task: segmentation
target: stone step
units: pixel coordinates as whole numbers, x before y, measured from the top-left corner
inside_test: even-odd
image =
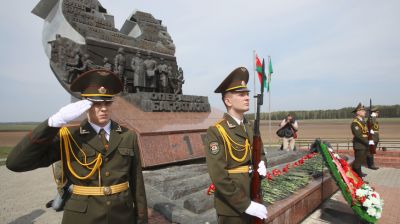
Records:
[[[214,196],[212,195],[207,195],[207,189],[209,188],[204,188],[199,191],[184,197],[183,200],[183,207],[188,210],[194,213],[199,214],[214,208]]]
[[[149,171],[144,171],[144,179],[146,183],[151,185],[160,190],[161,191],[163,187],[164,183],[177,180],[181,180],[197,176],[202,174],[207,173],[207,168],[205,164],[197,164],[199,165],[189,166],[184,166],[186,168],[182,169],[183,166],[178,167],[173,167],[164,169]]]
[[[208,173],[206,173],[201,175],[189,178],[178,180],[164,182],[162,191],[161,191],[164,196],[172,200],[175,200],[198,191],[201,189],[207,188],[211,182]]]

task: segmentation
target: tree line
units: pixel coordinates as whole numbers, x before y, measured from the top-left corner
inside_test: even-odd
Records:
[[[354,114],[352,112],[354,109],[354,107],[346,107],[340,109],[318,110],[308,110],[286,111],[281,111],[271,112],[271,120],[281,120],[286,117],[287,114],[291,114],[293,116],[297,119],[301,120],[322,119],[349,119],[354,117]],[[385,118],[391,118],[400,117],[400,105],[378,105],[380,112],[380,117]],[[268,112],[260,112],[260,120],[268,120]],[[250,113],[245,115],[247,119],[252,120],[254,119],[254,114]],[[369,107],[365,108],[368,112]]]

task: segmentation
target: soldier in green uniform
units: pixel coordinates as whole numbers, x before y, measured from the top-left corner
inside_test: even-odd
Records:
[[[372,123],[372,129],[371,133],[373,137],[373,139],[375,146],[378,146],[379,140],[379,124],[377,120],[377,119],[379,116],[380,111],[379,110],[377,107],[373,107],[371,111]],[[374,155],[369,152],[369,149],[368,151],[366,160],[368,168],[371,169],[376,170],[380,168],[374,165]]]
[[[366,160],[366,156],[369,149],[369,145],[373,145],[374,143],[372,140],[368,142],[368,128],[365,119],[366,112],[364,107],[360,102],[353,111],[356,115],[351,124],[351,129],[353,136],[353,145],[355,160],[352,166],[354,170],[362,179],[363,175],[361,171],[361,166]]]
[[[231,224],[242,223],[249,223],[251,216],[255,216],[261,219],[267,218],[267,210],[265,206],[256,202],[250,200],[250,195],[251,169],[250,167],[252,158],[251,156],[253,136],[253,126],[244,117],[244,113],[249,110],[249,90],[246,85],[248,81],[249,75],[247,69],[243,67],[239,67],[230,73],[227,78],[223,81],[215,91],[215,93],[222,93],[222,99],[227,109],[227,113],[225,113],[223,118],[208,129],[207,133],[206,158],[209,174],[216,189],[214,195],[214,203],[218,218],[218,223],[227,223]],[[265,162],[261,160],[258,171],[261,175],[265,176],[266,172]]]
[[[41,124],[19,142],[8,156],[6,164],[11,171],[22,172],[48,166],[61,159],[62,165],[62,181],[72,183],[72,193],[65,203],[62,224],[100,224],[131,223],[147,223],[147,206],[139,152],[137,134],[121,126],[110,119],[113,97],[122,90],[122,83],[116,75],[107,70],[91,70],[79,76],[70,86],[72,92],[81,92],[82,100],[65,106],[47,120]],[[79,125],[66,125],[86,112],[87,118]]]

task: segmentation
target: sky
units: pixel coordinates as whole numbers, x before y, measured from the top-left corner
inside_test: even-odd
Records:
[[[374,104],[385,105],[400,104],[400,95],[398,91],[400,82],[400,0],[376,1],[372,0],[360,1],[351,1],[339,0],[335,1],[307,0],[298,1],[280,0],[259,0],[255,1],[233,0],[204,0],[200,1],[170,0],[139,0],[102,0],[101,3],[115,19],[116,28],[120,28],[132,11],[139,10],[150,13],[167,27],[176,47],[175,55],[179,66],[183,68],[186,82],[183,87],[184,94],[208,96],[212,107],[220,109],[224,108],[219,95],[214,93],[215,89],[226,76],[237,67],[244,66],[250,70],[249,88],[253,90],[253,50],[262,58],[271,56],[274,71],[271,84],[271,111],[292,110],[335,109],[357,105],[359,101],[367,105],[371,97]],[[43,121],[70,102],[70,96],[59,84],[51,70],[42,45],[43,20],[30,12],[39,1],[7,1],[7,7],[0,7],[1,21],[0,48],[2,52],[0,59],[0,103],[1,107],[0,122],[31,121]],[[269,111],[267,95],[260,112]]]

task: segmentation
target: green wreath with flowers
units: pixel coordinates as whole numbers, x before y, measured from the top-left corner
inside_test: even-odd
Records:
[[[350,205],[354,212],[356,214],[363,220],[370,223],[376,223],[381,216],[383,204],[383,201],[375,190],[362,181],[362,180],[352,169],[347,162],[343,159],[330,148],[328,146],[326,143],[321,143],[319,140],[319,149],[322,156],[333,177],[347,202]]]

